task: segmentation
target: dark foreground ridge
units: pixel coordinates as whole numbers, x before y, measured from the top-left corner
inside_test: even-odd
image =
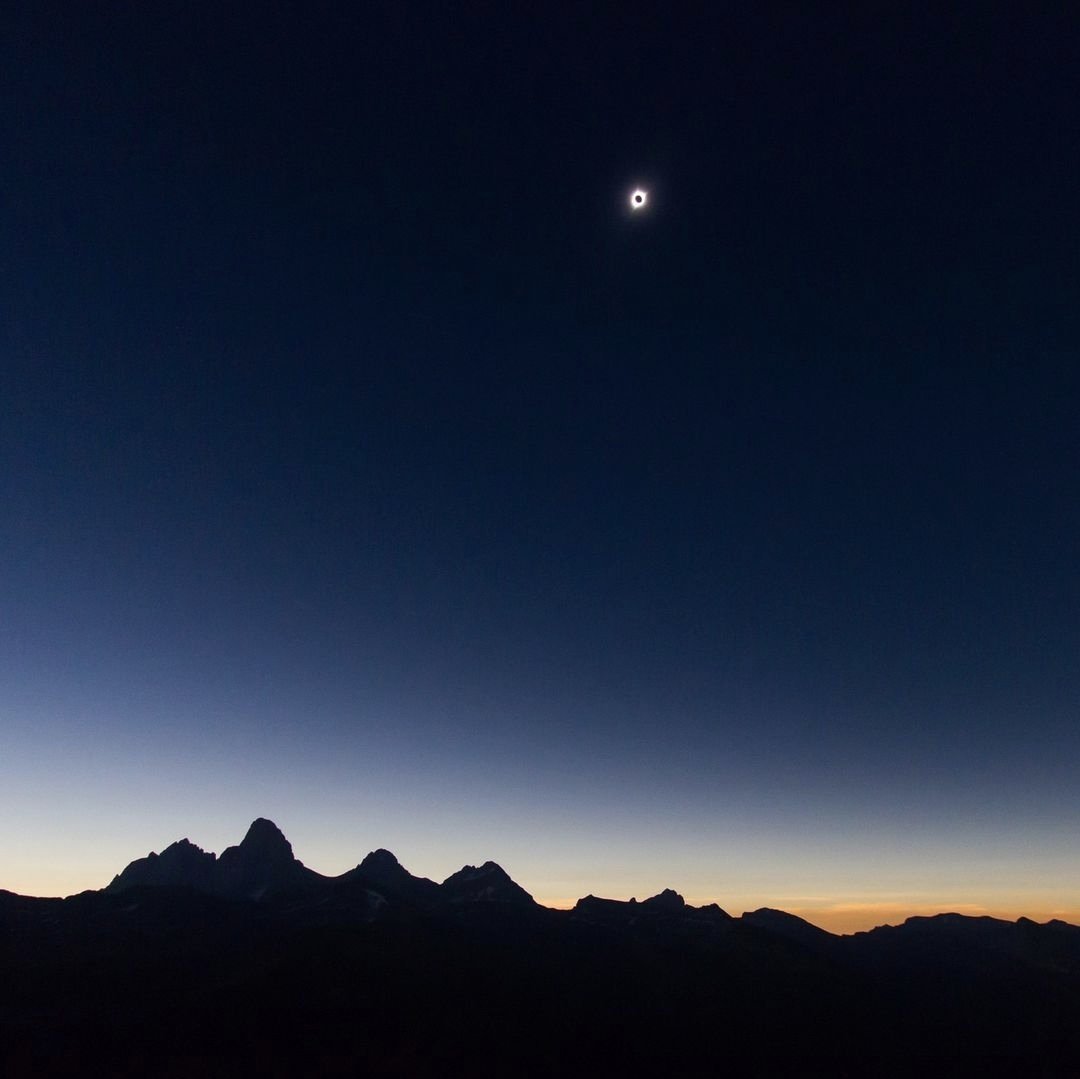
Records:
[[[586,896],[569,912],[541,907],[494,862],[465,867],[441,883],[411,875],[388,850],[375,850],[342,876],[326,878],[302,865],[275,824],[259,818],[240,843],[215,857],[185,839],[128,865],[105,889],[57,900],[0,895],[0,1075],[380,1075],[406,1076],[1009,1075],[1080,1075],[1080,928],[1056,921],[1045,924],[944,914],[843,938],[783,912],[764,909],[735,918],[717,906],[691,907],[672,889],[638,903]]]

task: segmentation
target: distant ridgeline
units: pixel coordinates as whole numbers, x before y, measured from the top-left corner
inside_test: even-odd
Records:
[[[167,1074],[171,1075],[324,1074],[512,1076],[782,1074],[815,1075],[1080,1075],[1080,928],[1056,921],[1045,924],[945,914],[839,938],[785,912],[763,909],[734,918],[715,904],[692,908],[672,889],[640,902],[584,897],[568,912],[541,907],[494,862],[465,867],[441,883],[411,875],[387,850],[376,850],[338,878],[306,869],[274,823],[258,818],[240,843],[215,856],[184,839],[128,865],[105,889],[59,900],[0,895],[0,1075]]]
[[[261,817],[253,822],[239,845],[227,848],[220,856],[202,850],[185,838],[168,846],[160,855],[154,853],[130,863],[104,890],[116,893],[144,886],[164,886],[188,888],[201,893],[233,899],[319,901],[335,896],[352,900],[356,914],[373,917],[397,907],[476,901],[535,906],[533,898],[492,861],[478,867],[466,866],[439,885],[426,878],[415,877],[403,868],[391,852],[381,849],[369,853],[357,867],[337,877],[326,877],[307,868],[295,857],[290,843],[274,823]]]

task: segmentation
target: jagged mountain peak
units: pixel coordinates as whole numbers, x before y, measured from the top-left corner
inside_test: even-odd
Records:
[[[257,899],[273,894],[280,894],[310,887],[314,881],[321,878],[295,858],[291,845],[275,823],[265,818],[257,818],[251,825],[240,844],[226,849],[218,859],[214,890],[220,894],[232,897]]]
[[[202,848],[195,844],[188,838],[185,837],[174,842],[162,852],[163,854],[172,849],[189,850],[197,851],[201,853],[205,853]]]
[[[683,896],[669,888],[656,895],[642,901],[641,906],[646,909],[650,910],[676,913],[682,911],[686,905]]]
[[[467,865],[446,879],[443,885],[453,882],[463,882],[491,876],[499,877],[501,879],[510,880],[509,875],[496,862],[488,860],[480,866]]]
[[[467,865],[444,880],[440,888],[441,892],[453,901],[476,900],[515,903],[521,905],[536,905],[532,896],[522,888],[496,862],[488,861],[478,867]]]
[[[428,878],[415,876],[402,866],[395,855],[385,848],[379,848],[369,853],[355,869],[346,874],[344,879],[358,878],[368,886],[373,887],[386,897],[400,899],[425,906],[437,898],[439,886]]]
[[[210,888],[216,865],[216,856],[203,850],[185,838],[172,843],[159,854],[154,852],[132,862],[110,882],[109,889],[116,891],[131,887],[142,885],[190,887],[201,891]]]
[[[236,849],[246,853],[292,860],[294,856],[291,845],[284,834],[276,824],[268,819],[259,817],[253,821],[241,842]]]

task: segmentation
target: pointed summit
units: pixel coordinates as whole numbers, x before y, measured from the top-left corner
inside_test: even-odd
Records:
[[[254,857],[264,860],[287,862],[294,861],[294,854],[290,843],[275,823],[265,818],[258,818],[253,821],[243,839],[237,848],[230,848],[244,852],[247,857]]]
[[[686,906],[684,898],[680,894],[669,888],[656,895],[642,901],[641,906],[644,910],[666,913],[681,913]]]
[[[388,898],[398,898],[421,904],[434,900],[438,895],[438,885],[429,879],[415,876],[408,872],[391,851],[381,848],[369,853],[351,874],[360,878]]]
[[[383,848],[380,848],[371,852],[363,859],[358,868],[373,877],[380,873],[404,871],[399,861],[393,853]]]
[[[226,849],[218,859],[215,883],[217,892],[230,897],[256,899],[274,894],[302,889],[319,879],[319,875],[303,866],[294,856],[291,845],[276,824],[266,818],[258,818],[252,823],[240,844]]]

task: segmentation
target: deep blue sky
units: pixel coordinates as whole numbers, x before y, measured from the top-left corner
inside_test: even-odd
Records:
[[[258,814],[274,817],[312,868],[339,873],[381,844],[432,877],[492,856],[542,900],[675,888],[731,905],[761,899],[841,924],[848,913],[971,904],[1012,913],[1080,912],[1080,422],[1080,126],[1080,17],[1025,10],[975,16],[719,9],[707,16],[625,6],[518,11],[493,5],[33,5],[5,14],[0,49],[0,874],[14,891],[59,892],[100,885],[127,860],[184,835],[220,851]],[[652,194],[647,213],[628,215],[625,197],[639,183]]]

